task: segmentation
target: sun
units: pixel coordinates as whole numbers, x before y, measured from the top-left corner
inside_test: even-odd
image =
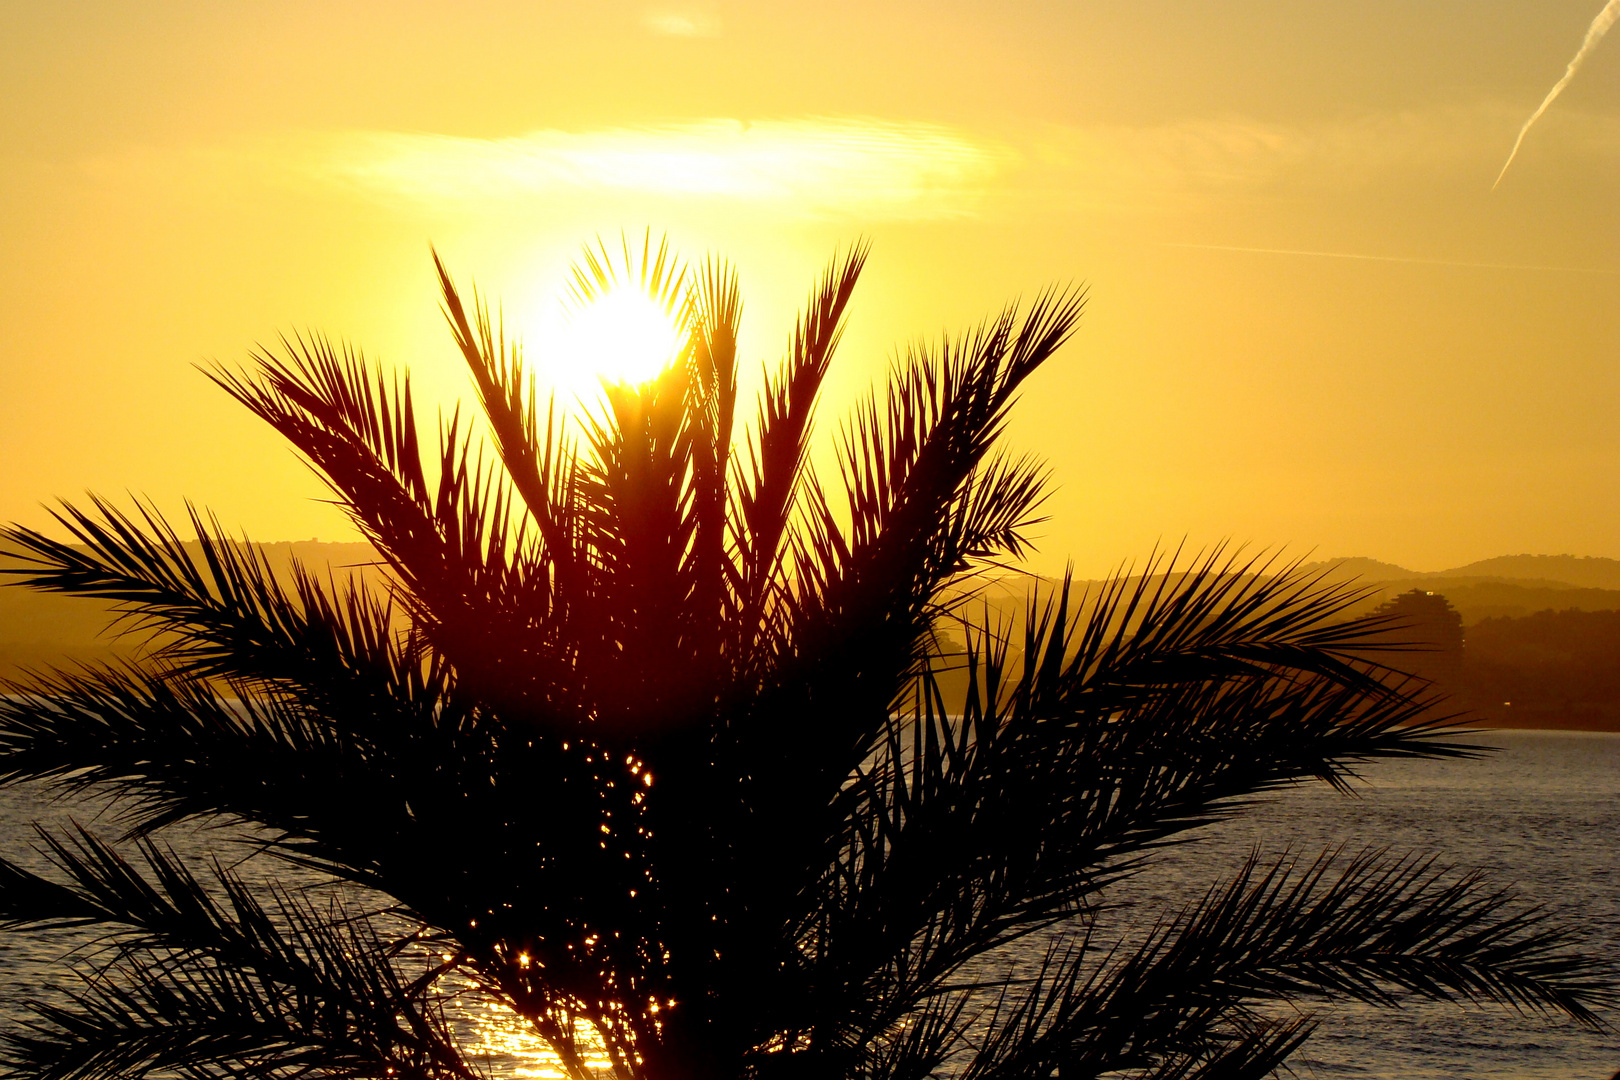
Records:
[[[614,383],[640,383],[652,379],[679,353],[685,339],[675,316],[662,304],[634,285],[618,285],[579,307],[563,312],[545,336],[542,359],[557,385],[587,394],[603,381]]]

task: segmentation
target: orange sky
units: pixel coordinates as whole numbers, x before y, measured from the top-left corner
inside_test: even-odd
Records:
[[[1604,42],[1529,135],[1499,190],[1490,188],[1522,123],[1562,73],[1601,3],[1485,0],[906,3],[424,4],[326,2],[9,5],[0,8],[0,489],[0,517],[38,525],[52,496],[138,491],[175,510],[189,497],[260,539],[346,536],[309,472],[194,370],[292,330],[318,328],[410,369],[425,395],[468,394],[437,310],[427,245],[503,303],[511,327],[537,331],[552,312],[581,240],[664,230],[686,254],[728,253],[743,275],[747,355],[775,362],[804,291],[834,249],[864,235],[875,248],[820,426],[884,372],[896,344],[969,326],[1008,299],[1055,281],[1089,281],[1092,301],[1077,342],[1034,383],[1008,438],[1049,458],[1056,486],[1037,567],[1097,574],[1161,541],[1245,541],[1436,569],[1507,552],[1620,555],[1620,40]]]

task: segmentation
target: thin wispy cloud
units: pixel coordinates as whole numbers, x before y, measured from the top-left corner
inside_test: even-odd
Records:
[[[1183,242],[1162,242],[1160,246],[1187,249],[1307,257],[1344,260],[1468,268],[1525,271],[1539,271],[1620,276],[1620,271],[1607,269],[1549,265],[1456,260],[1303,249],[1226,245]]]
[[[357,133],[340,139],[311,166],[330,179],[395,197],[441,205],[492,202],[564,194],[595,196],[617,193],[691,200],[722,200],[732,207],[767,207],[797,215],[908,219],[956,216],[972,212],[979,194],[1009,161],[1009,151],[945,125],[856,118],[753,121],[718,119],[690,123],[578,131],[544,130],[509,138],[483,139],[415,133]]]
[[[1460,160],[1476,161],[1488,153],[1490,126],[1474,115],[1447,115],[1383,114],[1310,126],[1279,124],[1246,117],[1194,118],[1158,125],[1053,126],[1033,135],[1032,168],[1044,174],[1039,186],[1067,189],[1069,207],[1093,212],[1171,214],[1208,212],[1234,197],[1248,198],[1278,188],[1336,191],[1378,185],[1394,174],[1419,175],[1448,170]]]
[[[1607,0],[1606,4],[1591,23],[1579,49],[1568,65],[1563,76],[1558,80],[1520,130],[1507,159],[1492,186],[1493,190],[1498,186],[1516,157],[1529,130],[1548,109],[1570,83],[1579,69],[1607,32],[1620,18],[1620,0]]]
[[[1065,191],[1066,205],[1079,210],[1113,213],[1209,213],[1236,199],[1264,198],[1268,192],[1310,193],[1317,198],[1386,192],[1391,185],[1440,191],[1467,184],[1498,157],[1502,126],[1517,115],[1497,102],[1365,113],[1311,124],[1284,124],[1240,116],[1186,119],[1157,125],[1054,125],[1026,131],[1024,140],[1013,140],[1027,165],[1020,180],[1039,191]],[[1582,161],[1595,176],[1620,165],[1620,119],[1571,110],[1555,132],[1547,131],[1547,149],[1567,160]]]
[[[722,25],[719,16],[712,11],[697,9],[652,9],[643,14],[642,26],[650,32],[659,35],[690,38],[711,38],[720,36]]]

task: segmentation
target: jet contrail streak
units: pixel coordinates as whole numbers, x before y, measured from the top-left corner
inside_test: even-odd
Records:
[[[1607,269],[1528,264],[1512,264],[1448,260],[1308,250],[1190,243],[1163,242],[1161,246],[1190,249],[1317,257],[1352,260],[1472,268],[1617,275],[1620,271]]]
[[[1520,130],[1507,160],[1493,185],[1492,190],[1496,188],[1515,158],[1531,126],[1542,116],[1570,82],[1587,57],[1595,48],[1604,35],[1620,18],[1620,0],[1607,0],[1604,7],[1593,20],[1577,53],[1569,63],[1565,72]]]

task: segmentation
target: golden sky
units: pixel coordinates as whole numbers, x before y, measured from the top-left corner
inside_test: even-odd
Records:
[[[1601,4],[1595,0],[1231,0],[906,3],[110,3],[0,4],[0,518],[39,524],[52,497],[141,492],[174,511],[189,497],[260,540],[349,535],[313,475],[194,370],[295,330],[321,330],[410,370],[426,398],[470,396],[437,308],[428,247],[502,304],[509,328],[536,337],[553,317],[581,241],[664,231],[689,258],[719,251],[735,260],[745,289],[745,355],[774,363],[810,282],[837,248],[865,236],[874,248],[819,426],[830,437],[838,411],[883,375],[897,345],[961,329],[1051,282],[1089,282],[1091,302],[1076,342],[1033,383],[1007,438],[1049,458],[1055,486],[1037,567],[1096,575],[1160,542],[1233,540],[1325,555],[1365,554],[1428,570],[1514,552],[1620,555],[1620,40],[1601,42],[1529,134],[1497,190],[1492,185],[1522,125],[1569,64]]]

